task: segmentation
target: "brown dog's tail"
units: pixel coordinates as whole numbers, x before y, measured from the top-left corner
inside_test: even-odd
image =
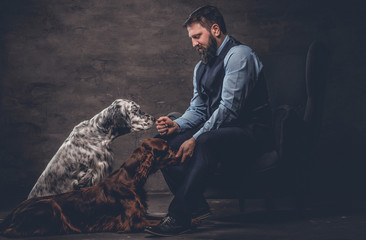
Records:
[[[11,221],[13,214],[13,212],[11,212],[0,224],[0,235],[4,236],[8,236],[8,237],[12,236],[11,234],[10,236],[6,233],[9,233],[11,230]]]
[[[9,214],[1,224],[0,231],[2,236],[11,237],[39,236],[52,234],[69,233],[79,232],[81,231],[71,225],[63,214],[58,204],[53,199],[43,198],[32,198],[21,203],[13,212]]]

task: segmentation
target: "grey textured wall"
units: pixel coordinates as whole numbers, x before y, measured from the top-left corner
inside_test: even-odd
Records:
[[[331,52],[330,78],[328,82],[321,146],[315,174],[327,188],[342,189],[358,188],[365,177],[361,177],[364,157],[362,150],[366,137],[365,109],[362,104],[366,102],[365,61],[365,37],[361,8],[356,1],[353,5],[338,4],[334,1],[281,0],[277,1],[263,0],[206,1],[130,0],[91,0],[87,1],[75,0],[36,0],[32,1],[6,0],[0,3],[1,11],[0,40],[1,100],[0,192],[8,192],[7,197],[0,198],[4,203],[25,197],[43,169],[76,124],[91,117],[106,107],[116,98],[132,99],[140,104],[145,111],[157,116],[173,111],[185,111],[192,94],[192,70],[198,60],[185,31],[181,26],[190,12],[199,6],[209,3],[218,6],[225,17],[229,33],[253,48],[260,54],[268,54],[280,52],[305,55],[307,47],[313,39],[323,39],[328,45]],[[141,140],[155,134],[153,129],[143,133],[126,135],[115,141],[113,147],[115,154],[115,167],[119,166]],[[159,174],[150,179],[147,187],[149,191],[163,191],[167,189]],[[343,181],[346,177],[352,181]]]

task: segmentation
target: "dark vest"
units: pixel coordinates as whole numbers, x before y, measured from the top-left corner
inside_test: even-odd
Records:
[[[224,63],[224,59],[228,52],[233,47],[242,44],[231,37],[218,56],[206,64],[201,63],[196,72],[197,89],[200,96],[206,103],[208,116],[211,116],[213,112],[217,109],[220,103],[223,84],[223,80],[225,75]],[[268,125],[271,124],[271,111],[268,102],[268,95],[265,80],[263,74],[260,74],[259,78],[254,85],[253,89],[248,95],[240,111],[238,120],[235,122],[226,124],[232,126],[240,126],[255,123]]]

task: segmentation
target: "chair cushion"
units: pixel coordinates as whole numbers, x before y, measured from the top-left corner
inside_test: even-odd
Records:
[[[293,157],[297,154],[303,142],[303,134],[304,124],[302,119],[296,111],[296,108],[288,105],[281,105],[274,111],[273,122],[274,133],[275,141],[275,148],[273,151],[269,151],[262,154],[259,157],[255,162],[253,167],[254,172],[263,172],[275,168],[279,164],[287,165],[284,162],[294,161]]]
[[[258,173],[258,172],[262,172],[267,171],[274,168],[275,167],[279,157],[278,153],[276,150],[272,150],[274,151],[264,153],[261,155],[255,163],[254,167],[254,171]]]

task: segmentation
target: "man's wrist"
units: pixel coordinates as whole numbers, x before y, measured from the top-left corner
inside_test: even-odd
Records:
[[[174,121],[173,122],[175,128],[175,132],[178,132],[178,134],[181,130],[179,124]]]

